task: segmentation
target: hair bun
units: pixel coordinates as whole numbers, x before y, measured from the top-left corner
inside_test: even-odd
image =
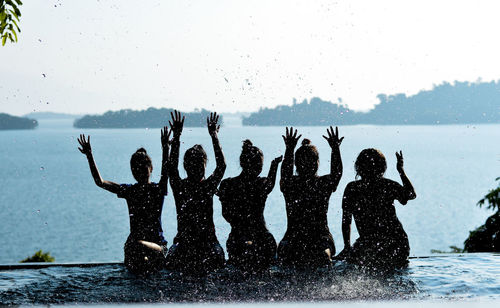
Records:
[[[247,139],[243,141],[243,146],[241,146],[245,149],[246,147],[247,149],[253,146],[253,143],[248,139]]]
[[[147,153],[146,149],[145,149],[141,147],[142,148],[137,149],[136,152],[136,153],[140,153],[147,154]]]
[[[305,140],[304,138],[301,144],[303,145],[301,146],[307,146],[311,144],[311,141],[309,139],[305,138]]]

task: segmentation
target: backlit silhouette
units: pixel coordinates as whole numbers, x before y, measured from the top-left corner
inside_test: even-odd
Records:
[[[278,166],[282,159],[282,155],[273,160],[267,177],[260,177],[263,165],[264,156],[261,150],[253,145],[250,140],[245,140],[240,158],[241,174],[235,177],[222,180],[218,193],[222,206],[223,217],[231,224],[231,232],[226,244],[230,263],[249,271],[256,271],[267,268],[275,259],[277,246],[274,238],[267,228],[264,216],[264,210],[267,196],[274,188]]]
[[[150,177],[153,167],[151,159],[144,148],[138,149],[131,157],[130,164],[133,176],[137,180],[137,184],[119,184],[102,179],[95,163],[90,144],[90,136],[86,139],[83,133],[78,140],[80,146],[79,150],[87,157],[92,175],[97,186],[116,194],[120,198],[124,198],[127,202],[130,221],[130,233],[124,247],[125,259],[124,264],[133,271],[143,272],[153,271],[164,267],[167,243],[163,236],[161,219],[164,197],[167,193],[169,142],[170,131],[165,126],[161,132],[161,140],[163,152],[161,178],[159,184],[150,182]]]
[[[344,249],[338,257],[346,258],[348,262],[373,267],[398,267],[407,265],[410,248],[407,235],[396,215],[394,200],[398,200],[401,204],[405,205],[407,201],[416,198],[416,194],[412,185],[406,175],[403,166],[403,157],[402,152],[396,153],[397,161],[397,169],[400,175],[403,185],[383,177],[387,167],[384,155],[376,149],[365,149],[359,155],[355,164],[356,173],[362,179],[348,183],[345,189],[342,206],[343,213],[342,220],[342,228],[344,243]],[[353,216],[359,235],[353,246],[350,245],[350,228]]]
[[[331,159],[330,174],[320,176],[316,175],[319,164],[319,155],[315,146],[311,145],[309,139],[304,139],[300,148],[296,152],[294,161],[294,149],[301,135],[297,137],[297,130],[286,128],[286,136],[283,136],[286,147],[285,157],[282,165],[280,186],[286,201],[287,221],[287,230],[278,248],[278,258],[283,264],[296,265],[316,266],[330,263],[331,256],[335,254],[334,242],[327,223],[327,214],[330,196],[336,189],[342,175],[342,165],[339,147],[344,137],[339,139],[338,128],[334,131],[331,126],[327,131],[328,137],[324,136],[331,148]],[[293,175],[293,168],[294,162],[297,169],[297,175]]]
[[[172,115],[171,129],[174,133],[169,166],[170,182],[175,199],[177,215],[177,227],[178,231],[168,255],[168,264],[170,268],[199,272],[203,272],[223,266],[225,261],[224,252],[216,237],[213,219],[213,197],[224,174],[226,166],[223,153],[217,135],[219,128],[218,122],[219,116],[213,112],[207,120],[208,131],[212,139],[216,160],[216,168],[212,175],[205,179],[205,171],[207,159],[207,155],[201,145],[196,145],[187,150],[184,156],[184,167],[188,176],[184,179],[180,178],[178,170],[180,139],[185,118],[177,111]]]

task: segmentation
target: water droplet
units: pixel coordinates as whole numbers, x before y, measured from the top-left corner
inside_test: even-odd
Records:
[[[43,165],[42,167],[41,165],[40,170],[43,171],[44,169]]]

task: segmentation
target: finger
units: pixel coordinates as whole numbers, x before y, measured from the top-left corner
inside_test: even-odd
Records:
[[[286,143],[286,139],[284,135],[282,135],[282,137],[285,143]]]
[[[217,128],[217,133],[219,131],[220,127],[220,125],[218,125]]]
[[[296,139],[298,141],[302,136],[303,135],[299,135]]]
[[[84,150],[82,148],[78,147],[78,150],[82,153],[84,153]]]
[[[329,138],[324,135],[322,136],[325,140],[329,141]]]
[[[90,136],[89,134],[87,141],[87,142],[90,146]]]
[[[338,137],[339,136],[338,127],[336,127],[336,136]]]
[[[208,123],[210,123],[209,118],[208,116],[206,121],[207,125],[208,128],[210,124]]]
[[[182,123],[181,121],[182,125],[184,124],[185,116],[182,117]]]
[[[287,126],[286,128],[286,136],[290,135],[289,134],[289,131]],[[284,136],[283,135],[283,137],[284,137]]]
[[[219,115],[217,115],[216,118],[215,122],[218,122],[219,120]]]
[[[341,144],[344,138],[343,136],[341,139],[340,137],[339,144]]]

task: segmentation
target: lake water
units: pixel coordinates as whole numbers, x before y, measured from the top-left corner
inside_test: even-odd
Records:
[[[77,135],[83,132],[91,135],[94,156],[103,178],[120,183],[133,183],[129,165],[130,155],[139,147],[145,147],[152,157],[154,165],[153,180],[159,180],[161,154],[159,129],[73,129],[71,120],[42,120],[38,129],[31,131],[0,131],[0,264],[15,263],[41,249],[48,251],[60,262],[106,262],[123,260],[123,246],[129,231],[126,202],[94,185],[85,157],[77,150]],[[500,299],[500,257],[494,254],[472,254],[448,256],[436,254],[428,258],[411,259],[409,269],[389,277],[375,277],[346,268],[341,262],[327,271],[307,275],[275,269],[268,276],[246,279],[228,272],[216,273],[202,280],[176,276],[171,273],[142,280],[130,274],[120,264],[89,268],[54,268],[0,271],[0,303],[134,302],[199,301],[227,301],[391,299],[439,299],[446,298],[469,299]],[[406,171],[416,190],[418,197],[404,206],[396,203],[397,213],[409,237],[412,256],[429,256],[431,249],[447,250],[450,245],[462,246],[469,231],[482,224],[491,211],[479,208],[474,204],[496,185],[495,180],[500,174],[500,125],[454,125],[450,126],[340,126],[340,134],[346,137],[341,147],[344,171],[339,187],[330,200],[329,225],[339,252],[343,246],[341,232],[341,197],[346,184],[355,178],[353,163],[361,149],[377,147],[385,153],[388,163],[387,177],[397,180],[395,151],[403,149]],[[240,127],[234,120],[220,130],[220,138],[227,164],[226,177],[239,174],[238,160],[242,139],[249,138],[265,152],[265,174],[273,157],[283,154],[282,127]],[[270,230],[279,242],[286,229],[285,203],[277,185],[268,200],[265,215]],[[204,146],[209,155],[208,174],[215,166],[209,135],[204,128],[185,128],[182,138],[181,152],[198,142]],[[299,127],[300,132],[318,146],[320,153],[320,175],[329,171],[329,147],[321,137],[325,127]],[[176,231],[175,209],[172,197],[167,196],[162,219],[166,238],[171,243]],[[214,213],[217,236],[224,247],[230,228],[221,215],[220,202],[215,198]]]
[[[73,129],[71,120],[42,120],[37,130],[0,132],[0,248],[0,264],[17,262],[40,249],[50,252],[58,262],[106,262],[123,260],[123,246],[129,231],[128,213],[125,201],[97,187],[93,182],[85,156],[78,151],[76,137],[82,132],[90,135],[95,159],[103,178],[120,183],[134,183],[129,166],[130,155],[139,147],[145,147],[152,157],[154,166],[152,180],[159,181],[161,154],[160,129]],[[359,152],[366,147],[378,147],[386,156],[388,164],[387,177],[400,181],[395,168],[397,150],[404,150],[405,169],[417,192],[417,198],[404,206],[396,202],[397,213],[409,237],[412,256],[429,255],[431,249],[447,250],[450,245],[462,246],[469,231],[482,224],[492,212],[474,205],[490,189],[496,186],[495,178],[500,175],[500,125],[454,125],[450,126],[347,126],[338,128],[345,139],[341,147],[344,173],[338,188],[331,198],[328,219],[338,252],[343,248],[341,232],[341,198],[346,184],[355,179],[354,162]],[[225,177],[237,175],[240,170],[238,160],[243,139],[248,138],[263,150],[265,157],[264,174],[273,158],[284,153],[283,127],[239,127],[233,122],[220,130],[220,138],[227,164]],[[265,216],[269,229],[279,242],[286,229],[285,202],[277,184],[267,201]],[[182,136],[181,152],[196,143],[202,144],[209,155],[207,173],[212,172],[215,162],[209,136],[205,128],[185,128]],[[329,147],[321,135],[325,133],[325,127],[299,127],[299,132],[312,141],[320,151],[320,174],[327,173],[329,168]],[[175,209],[172,196],[168,196],[165,201],[162,219],[166,239],[171,243],[176,231]],[[215,198],[214,217],[218,239],[224,247],[230,228],[229,224],[222,218],[219,200]]]

